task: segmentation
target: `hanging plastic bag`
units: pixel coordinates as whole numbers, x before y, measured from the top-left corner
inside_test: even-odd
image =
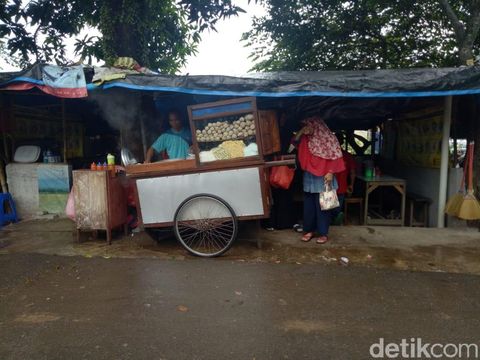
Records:
[[[72,189],[69,194],[65,210],[67,217],[74,221],[75,221],[75,212],[74,199],[74,195],[73,186]]]
[[[289,188],[294,178],[295,170],[287,166],[276,166],[271,169],[270,178],[270,185],[276,188],[287,189]]]

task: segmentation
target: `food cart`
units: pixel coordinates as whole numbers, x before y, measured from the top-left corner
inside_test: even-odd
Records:
[[[146,228],[172,227],[177,240],[191,253],[198,256],[209,257],[219,256],[230,248],[237,237],[239,220],[254,220],[268,217],[271,202],[267,167],[281,164],[277,162],[265,162],[265,156],[280,151],[280,139],[276,111],[257,110],[256,98],[242,98],[189,106],[188,111],[193,144],[193,154],[186,160],[167,160],[149,164],[136,164],[126,165],[127,176],[134,179],[137,199],[137,213],[141,224]]]

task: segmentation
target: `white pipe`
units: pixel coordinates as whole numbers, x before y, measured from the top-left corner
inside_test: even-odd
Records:
[[[445,206],[447,198],[448,173],[449,167],[449,143],[451,123],[452,107],[452,96],[446,96],[444,102],[443,125],[443,131],[441,153],[440,180],[438,202],[437,225],[438,228],[445,228]]]

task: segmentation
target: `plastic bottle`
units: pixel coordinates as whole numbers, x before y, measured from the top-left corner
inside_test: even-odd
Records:
[[[115,156],[109,153],[108,155],[107,153],[107,164],[110,165],[115,165]]]
[[[97,166],[95,162],[91,162],[93,163],[90,165],[90,170],[95,171],[97,170]]]
[[[49,163],[53,162],[52,159],[52,151],[48,149],[47,148],[46,155],[47,161],[45,162]]]
[[[104,162],[102,166],[102,170],[108,170],[108,166],[106,162]]]
[[[103,170],[103,167],[100,161],[97,163],[97,170]]]

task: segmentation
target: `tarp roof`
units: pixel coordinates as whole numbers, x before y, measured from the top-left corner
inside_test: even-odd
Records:
[[[421,97],[455,95],[476,94],[480,93],[480,67],[473,66],[469,67],[434,69],[430,68],[352,71],[290,72],[248,74],[240,77],[213,75],[180,76],[176,75],[127,75],[125,79],[120,79],[105,83],[98,87],[90,83],[94,70],[90,68],[85,69],[88,91],[117,87],[138,90],[175,92],[202,95],[235,96],[279,97],[325,96],[334,97]],[[25,82],[43,86],[42,71],[43,64],[38,64],[27,70],[11,73],[0,73],[0,87],[17,82]]]
[[[128,74],[125,78],[106,82],[99,86],[92,84],[94,68],[84,68],[86,85],[89,92],[111,89],[125,89],[155,92],[166,95],[183,94],[182,98],[194,96],[197,101],[207,98],[229,97],[248,96],[255,96],[264,108],[296,108],[296,114],[320,114],[334,128],[366,129],[380,123],[406,109],[423,107],[427,103],[440,103],[441,96],[480,94],[480,66],[435,69],[431,68],[352,71],[288,72],[248,74],[240,77],[213,75],[195,76]],[[0,73],[0,90],[14,84],[32,84],[40,87],[45,86],[43,79],[43,64],[38,64],[27,70],[10,73]]]

